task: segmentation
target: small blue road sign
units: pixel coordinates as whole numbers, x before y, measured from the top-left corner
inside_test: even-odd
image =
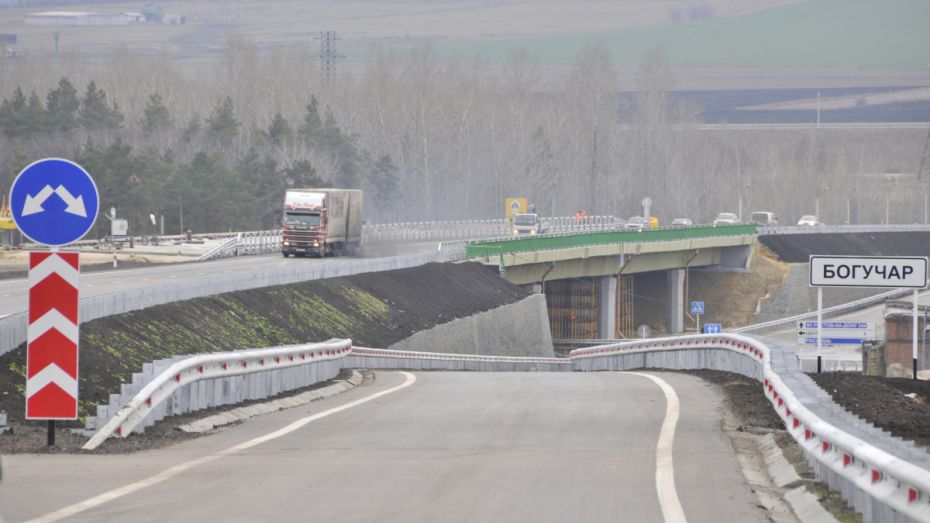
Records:
[[[721,324],[708,323],[704,325],[704,333],[709,334],[714,334],[722,332],[722,328]]]
[[[82,167],[71,161],[57,158],[48,158],[29,164],[15,179],[11,188],[10,205],[14,221],[21,232],[32,241],[51,246],[61,246],[78,240],[90,230],[96,219],[99,206],[99,195],[94,181]]]
[[[704,314],[704,301],[691,301],[691,309],[690,314]]]

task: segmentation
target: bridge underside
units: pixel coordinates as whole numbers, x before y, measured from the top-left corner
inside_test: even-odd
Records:
[[[593,246],[565,250],[507,254],[481,260],[488,264],[497,264],[504,278],[516,284],[527,286],[546,295],[549,312],[551,333],[554,340],[617,339],[638,337],[634,289],[640,276],[650,276],[646,281],[655,288],[656,277],[663,273],[662,294],[648,299],[663,302],[667,313],[665,332],[672,333],[683,332],[687,301],[687,276],[690,269],[733,271],[748,271],[752,253],[752,238],[738,237],[725,240],[723,246],[720,239],[715,239],[715,245],[700,245],[701,241],[671,242]]]
[[[524,285],[564,279],[640,273],[694,267],[715,267],[721,270],[748,270],[751,253],[751,245],[732,246],[634,254],[621,253],[608,255],[598,255],[575,258],[546,260],[545,253],[525,253],[503,256],[502,276],[513,284]],[[535,257],[534,261],[530,262],[529,256]]]

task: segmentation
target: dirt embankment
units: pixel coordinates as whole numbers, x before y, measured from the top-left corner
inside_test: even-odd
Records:
[[[901,438],[913,441],[922,446],[930,448],[930,381],[866,376],[856,373],[826,373],[810,375],[819,386],[832,396],[834,401],[850,412]]]
[[[790,263],[808,263],[810,255],[858,255],[881,256],[930,256],[930,232],[918,231],[902,232],[790,234],[773,236],[759,236],[758,241],[775,253],[780,260]]]
[[[695,319],[687,314],[689,301],[704,301],[706,314],[701,317],[701,323],[720,323],[726,329],[752,323],[759,301],[773,292],[785,282],[788,266],[762,245],[756,244],[749,272],[728,272],[708,271],[697,269],[689,271],[685,305],[686,309],[685,326],[686,331],[694,331]],[[648,324],[656,334],[666,332],[668,293],[668,284],[665,272],[648,272],[635,275],[634,285],[636,325]]]
[[[352,339],[359,346],[384,347],[442,323],[519,301],[527,296],[526,291],[501,279],[497,274],[481,265],[469,264],[432,264],[410,269],[366,274],[230,293],[169,304],[92,321],[81,326],[80,347],[80,382],[81,414],[95,412],[95,405],[107,402],[109,393],[118,392],[120,383],[130,381],[132,372],[140,372],[144,363],[176,355],[223,351],[320,341],[335,337]],[[0,357],[0,410],[6,411],[15,424],[24,417],[25,345]]]

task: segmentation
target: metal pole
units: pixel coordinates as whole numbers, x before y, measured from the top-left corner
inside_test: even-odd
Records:
[[[51,447],[55,445],[55,420],[49,418],[47,428],[47,446]]]
[[[849,225],[851,224],[851,202],[850,198],[847,198],[847,202],[846,209],[847,210],[846,217],[846,224]]]
[[[817,312],[817,349],[819,354],[822,348],[822,337],[823,317],[822,315],[823,309],[822,305],[823,287],[818,287],[817,298],[817,302],[818,307]]]
[[[821,118],[820,100],[821,94],[818,90],[817,95],[817,128],[820,128]]]
[[[913,368],[913,379],[917,380],[917,334],[918,326],[917,328],[918,316],[918,291],[916,288],[913,292],[913,303],[912,336],[912,346]]]
[[[925,308],[923,317],[924,317],[923,329],[922,338],[921,363],[921,369],[926,369],[926,336],[928,317],[928,312],[930,312],[930,309]]]
[[[818,354],[817,359],[817,372],[818,374],[822,373],[822,356]]]

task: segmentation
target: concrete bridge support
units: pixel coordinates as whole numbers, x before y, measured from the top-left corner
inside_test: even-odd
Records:
[[[666,272],[668,284],[668,319],[667,328],[669,334],[683,332],[684,308],[684,303],[685,269],[671,269]]]
[[[618,301],[617,296],[618,288],[616,276],[603,276],[598,278],[598,309],[599,313],[598,334],[598,339],[612,339],[616,338],[617,306]]]

